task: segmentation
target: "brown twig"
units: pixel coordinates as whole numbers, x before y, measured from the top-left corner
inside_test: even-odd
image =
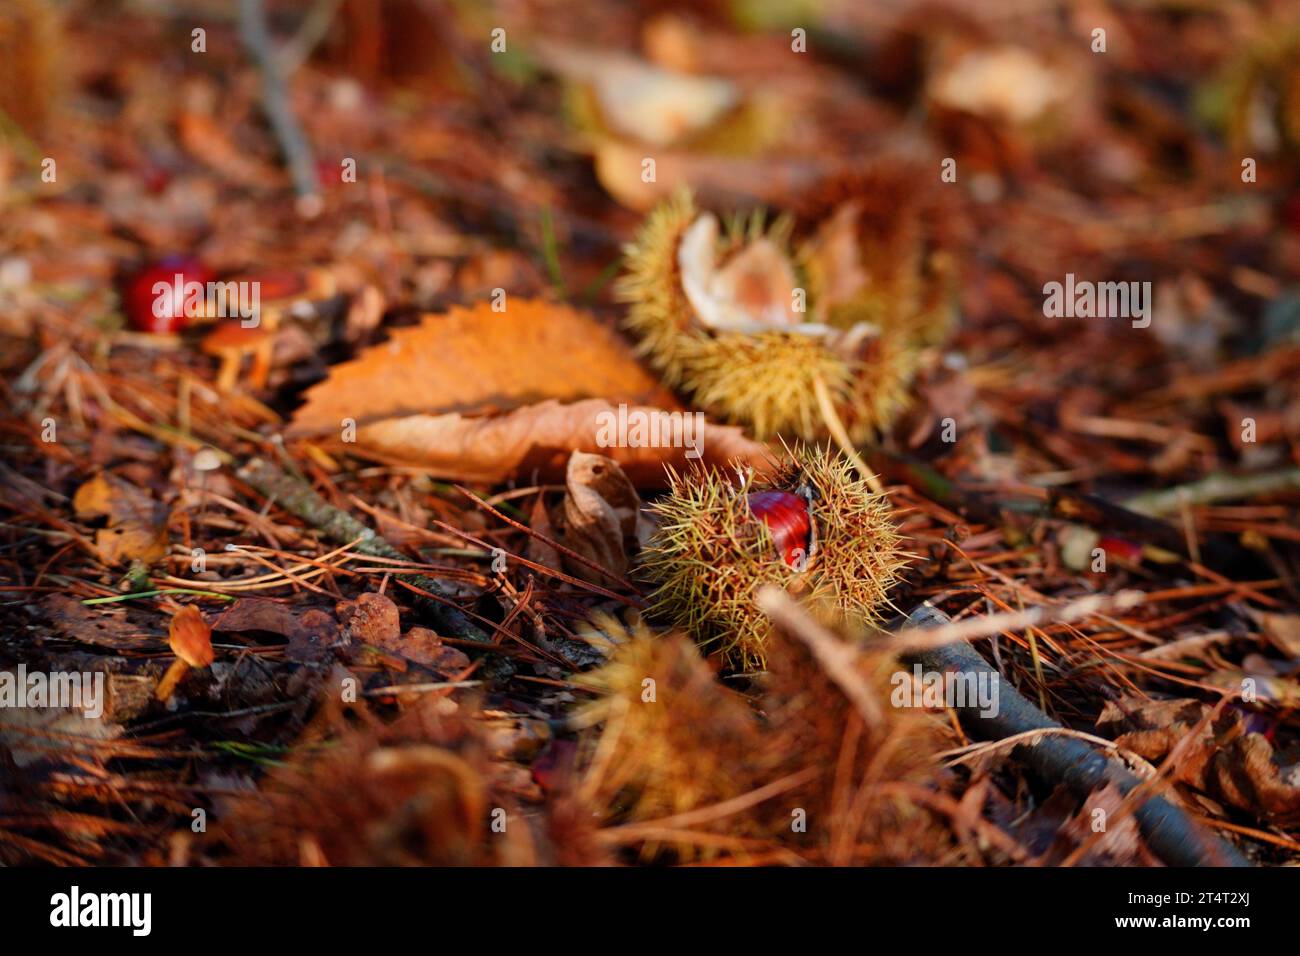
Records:
[[[952,671],[998,678],[999,707],[995,715],[980,714],[979,705],[957,708],[964,724],[971,733],[989,740],[1062,727],[1001,680],[1001,675],[968,644],[958,641],[922,651],[912,656],[925,667],[939,672]],[[1166,863],[1173,866],[1249,866],[1237,849],[1201,829],[1180,808],[1161,795],[1147,796],[1132,812],[1150,849]],[[1083,741],[1069,737],[1046,736],[1020,751],[1025,761],[1045,776],[1066,786],[1078,799],[1085,799],[1098,788],[1113,783],[1126,796],[1141,787],[1144,782],[1112,758],[1105,757]],[[910,628],[943,628],[951,624],[946,614],[927,604],[915,609],[906,621]]]
[[[284,154],[297,196],[297,210],[307,219],[320,213],[322,205],[312,148],[291,106],[284,76],[281,71],[281,63],[273,46],[262,0],[241,0],[239,21],[241,37],[246,48],[259,67],[262,75],[263,108]]]

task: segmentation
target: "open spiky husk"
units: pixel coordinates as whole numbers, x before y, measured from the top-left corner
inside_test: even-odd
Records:
[[[831,266],[809,242],[796,254],[788,249],[788,219],[765,228],[760,214],[732,227],[720,243],[722,256],[758,239],[768,239],[784,249],[807,297],[809,311],[822,323],[845,332],[865,323],[875,330],[847,349],[827,337],[780,329],[755,333],[705,329],[684,291],[677,253],[683,234],[701,214],[688,193],[682,191],[653,211],[626,252],[626,273],[616,289],[629,308],[625,324],[639,341],[639,350],[671,386],[683,388],[707,414],[746,426],[760,439],[786,436],[816,441],[829,433],[817,395],[819,381],[853,441],[863,442],[889,427],[903,407],[918,364],[918,349],[946,335],[951,313],[947,300],[919,275],[914,255],[904,267],[877,272],[869,286],[845,302],[830,301],[828,270]]]
[[[742,697],[720,685],[689,639],[678,632],[660,637],[643,624],[627,628],[610,619],[601,619],[599,625],[615,644],[607,664],[578,678],[577,682],[601,695],[574,715],[573,724],[584,729],[600,724],[603,730],[596,740],[589,735],[578,796],[608,823],[656,820],[742,796],[762,765],[755,759],[740,773],[734,763],[753,754],[759,738],[759,722]]]
[[[769,584],[799,593],[817,614],[856,624],[878,620],[888,606],[886,596],[904,561],[886,499],[872,492],[846,459],[817,448],[798,448],[772,488],[792,491],[803,483],[813,487],[818,549],[801,571],[784,563],[776,554],[768,528],[751,516],[745,495],[761,488],[732,485],[725,477],[703,470],[673,477],[670,493],[651,506],[660,524],[643,554],[645,572],[655,585],[650,613],[684,630],[704,646],[719,649],[729,663],[744,670],[764,666],[764,645],[771,626],[755,604],[756,591]]]
[[[821,301],[838,322],[869,321],[917,346],[939,345],[951,332],[955,321],[956,267],[949,250],[968,234],[969,225],[943,194],[931,168],[910,157],[886,156],[844,169],[822,179],[797,199],[796,208],[801,216],[817,222],[828,222],[851,206],[857,255],[868,278],[866,287],[846,301],[827,302],[832,265],[820,252],[814,237],[799,248],[800,263],[808,278],[810,296]]]
[[[845,672],[833,680],[801,641],[778,630],[771,635],[771,666],[748,699],[722,686],[688,638],[677,631],[660,635],[641,625],[628,628],[604,618],[599,626],[615,645],[608,663],[580,680],[600,696],[575,716],[581,739],[581,801],[641,858],[678,863],[722,855],[745,862],[895,864],[953,857],[958,852],[951,828],[932,807],[947,778],[935,755],[957,743],[941,714],[884,705],[900,662],[882,648],[858,654],[846,676],[883,703],[879,720],[866,723],[844,687]],[[646,678],[654,680],[655,701],[645,700]]]
[[[814,338],[784,333],[749,334],[731,333],[713,337],[693,337],[684,351],[684,385],[703,410],[724,420],[744,423],[760,440],[790,435],[810,441],[824,436],[828,430],[817,396],[817,383],[822,382],[838,415],[854,441],[862,442],[889,426],[904,407],[918,361],[918,352],[903,335],[890,333],[869,338],[851,360]]]
[[[638,352],[647,358],[670,386],[680,386],[684,371],[685,351],[689,344],[694,320],[693,310],[682,291],[677,260],[677,248],[683,234],[699,214],[689,191],[680,191],[652,210],[640,228],[635,240],[624,249],[625,273],[614,286],[617,296],[630,305],[624,323],[638,340]]]

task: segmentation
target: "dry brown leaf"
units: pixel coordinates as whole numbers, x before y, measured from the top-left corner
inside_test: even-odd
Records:
[[[1098,827],[1103,835],[1092,846],[1084,859],[1093,865],[1114,866],[1152,865],[1153,856],[1143,842],[1136,818],[1131,814],[1119,815],[1126,799],[1124,793],[1112,782],[1093,790],[1078,811],[1061,825],[1052,849],[1060,857],[1050,860],[1055,864],[1066,858],[1078,847],[1093,839]]]
[[[342,446],[349,451],[394,464],[423,467],[443,477],[463,481],[499,482],[536,473],[540,481],[561,481],[572,452],[608,453],[637,488],[666,486],[666,465],[681,471],[697,462],[686,457],[689,449],[682,447],[602,447],[597,438],[604,426],[603,415],[617,414],[617,408],[608,401],[592,399],[569,404],[549,400],[494,417],[469,418],[459,414],[417,415],[389,419],[357,429],[356,443]],[[765,445],[748,439],[738,427],[706,424],[700,434],[701,464],[724,468],[734,461],[753,468],[760,477],[771,469],[773,461]],[[631,407],[627,413],[662,414],[661,408]]]
[[[547,541],[555,539],[555,532],[552,526],[546,505],[544,494],[539,494],[535,499],[530,515],[529,526],[534,533],[528,537],[526,557],[530,560],[552,570],[559,571],[564,569],[559,551]]]
[[[1261,633],[1266,640],[1291,660],[1300,660],[1300,615],[1274,613],[1249,609],[1251,615],[1260,628]]]
[[[129,622],[124,607],[110,605],[89,607],[71,596],[55,593],[47,596],[41,603],[41,608],[48,623],[61,637],[87,644],[109,648],[118,651],[143,647],[154,643],[154,638],[147,632]]]
[[[235,633],[262,632],[290,637],[297,627],[296,617],[292,609],[285,604],[266,598],[255,597],[239,599],[214,619],[211,625],[213,631]]]
[[[648,538],[653,526],[641,510],[641,500],[634,486],[615,461],[602,455],[573,452],[567,467],[563,526],[565,543],[573,550],[620,577],[626,574],[632,558]],[[577,564],[570,570],[590,580],[601,581],[604,576],[583,565]]]
[[[488,302],[426,317],[419,326],[396,330],[389,340],[366,350],[356,359],[336,366],[326,380],[310,389],[291,426],[290,435],[339,434],[343,420],[353,420],[359,426],[407,415],[474,414],[499,413],[551,399],[569,403],[595,397],[675,409],[677,400],[634,357],[630,348],[616,333],[584,313],[557,304],[510,297],[505,312],[494,312]]]
[[[83,519],[106,517],[112,523],[118,523],[138,516],[150,510],[152,502],[147,493],[119,478],[101,473],[79,486],[74,496],[73,505],[77,517]]]
[[[107,517],[109,526],[96,532],[95,544],[101,560],[109,566],[121,565],[136,560],[149,564],[161,560],[167,553],[167,509],[142,490],[116,477],[100,474],[79,486],[74,498],[74,508],[78,517],[84,519]]]
[[[292,660],[300,662],[311,662],[323,660],[327,651],[338,646],[341,642],[338,624],[330,614],[318,608],[296,611],[285,604],[265,598],[244,598],[239,600],[212,622],[212,630],[220,632],[262,632],[280,635],[287,639],[286,655]]]
[[[375,645],[388,652],[425,666],[444,676],[449,676],[465,670],[470,664],[469,658],[461,651],[444,644],[441,637],[431,630],[423,627],[415,627],[391,640],[387,634],[375,634]]]
[[[1236,808],[1280,823],[1300,819],[1300,789],[1282,777],[1282,767],[1273,759],[1274,747],[1264,735],[1247,731],[1238,712],[1225,710],[1203,733],[1176,768],[1176,779]],[[1116,743],[1154,763],[1166,757],[1176,744],[1200,722],[1210,706],[1194,700],[1124,700],[1108,702],[1097,723],[1106,733],[1116,735]]]
[[[1210,778],[1206,781],[1209,791],[1232,805],[1276,821],[1293,822],[1300,818],[1300,787],[1283,780],[1281,768],[1273,758],[1274,748],[1270,741],[1261,734],[1248,734],[1237,740],[1224,752],[1217,755],[1210,768]]]
[[[336,610],[339,619],[349,631],[352,638],[359,642],[380,647],[393,647],[400,639],[401,634],[399,610],[394,602],[384,594],[370,592],[360,594],[355,601],[340,602]]]
[[[133,521],[124,524],[100,530],[96,533],[95,546],[105,564],[112,566],[124,565],[136,560],[150,565],[166,556],[167,546],[164,527]]]

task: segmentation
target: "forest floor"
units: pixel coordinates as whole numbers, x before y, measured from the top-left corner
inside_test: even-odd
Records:
[[[753,4],[704,4],[688,15],[622,4],[383,4],[369,17],[347,2],[315,4],[323,32],[296,6],[270,4],[281,93],[221,5],[72,4],[60,24],[41,24],[17,62],[0,145],[0,668],[107,681],[103,714],[5,706],[0,731],[0,862],[139,865],[261,863],[1161,864],[1132,815],[1152,792],[1175,801],[1192,825],[1264,866],[1300,862],[1300,24],[1278,5],[1099,4],[1072,13],[870,14],[830,5],[800,40],[783,19],[749,28]],[[905,235],[923,229],[953,268],[956,324],[919,352],[903,410],[858,450],[888,498],[906,557],[884,619],[929,602],[959,623],[1008,614],[970,639],[1006,685],[1065,729],[1007,742],[980,740],[945,702],[913,710],[864,704],[908,664],[873,636],[838,670],[806,620],[776,629],[764,673],[674,635],[646,637],[651,588],[638,570],[637,506],[662,498],[664,454],[610,453],[622,482],[583,476],[567,453],[579,402],[689,408],[626,344],[622,254],[649,210],[687,183],[703,209],[785,212],[799,240],[874,181],[905,183],[920,168],[917,199],[878,191],[863,200]],[[139,280],[183,275],[258,284],[262,323],[249,337],[204,316],[182,329],[142,331]],[[714,75],[774,125],[755,142],[678,137],[677,124],[708,124],[710,88],[636,88],[614,49],[687,75]],[[1083,741],[1145,783],[1131,794],[1111,783],[1082,796],[1025,757],[1050,739]],[[1090,316],[1071,292],[1075,282],[1134,282],[1131,315]],[[712,458],[757,456],[755,437],[710,419]],[[304,134],[299,156],[269,118],[279,102]],[[636,708],[649,675],[666,705],[649,717]],[[1059,315],[1046,300],[1050,282],[1069,283]],[[829,637],[838,649],[863,639],[848,627]],[[659,157],[653,182],[640,176],[646,151]],[[546,455],[521,445],[558,432]]]

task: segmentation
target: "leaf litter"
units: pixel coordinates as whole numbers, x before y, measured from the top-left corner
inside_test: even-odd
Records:
[[[1133,797],[1108,784],[1082,798],[1030,773],[1016,746],[951,760],[975,742],[952,708],[884,706],[910,662],[838,621],[771,629],[762,672],[735,668],[656,620],[641,557],[670,474],[706,467],[744,485],[771,478],[788,449],[727,420],[735,394],[710,394],[697,459],[686,442],[601,441],[602,424],[696,415],[689,392],[637,354],[615,278],[643,215],[687,189],[718,217],[787,214],[795,258],[753,234],[743,260],[686,256],[695,330],[733,321],[742,302],[797,326],[789,290],[812,288],[819,319],[848,308],[860,328],[886,326],[918,303],[953,295],[957,328],[911,341],[878,435],[853,427],[853,454],[880,477],[908,559],[888,600],[902,612],[929,600],[959,621],[1045,609],[970,646],[1065,732],[1103,743],[1201,824],[1257,864],[1294,864],[1300,851],[1300,739],[1296,719],[1300,404],[1294,294],[1300,263],[1294,14],[1273,1],[1225,11],[1114,10],[1106,58],[1046,14],[856,8],[812,23],[809,52],[796,54],[784,23],[602,3],[582,22],[510,5],[510,55],[496,58],[467,8],[424,28],[417,3],[344,4],[288,78],[289,105],[314,155],[300,156],[265,119],[258,69],[229,22],[211,25],[203,69],[167,37],[178,22],[141,7],[110,16],[79,0],[64,17],[33,1],[13,4],[18,31],[0,30],[0,325],[5,457],[0,469],[0,670],[104,676],[104,717],[66,708],[0,708],[0,862],[139,864],[720,864],[1155,865],[1163,861],[1135,822]],[[136,331],[128,321],[130,277],[183,252],[225,282],[257,281],[264,297],[258,330],[201,311],[171,332]],[[1066,275],[1154,282],[1151,331],[1122,318],[1048,317],[1042,289]],[[807,393],[800,428],[841,444],[826,407]],[[275,3],[272,32],[286,44],[301,14]],[[1070,616],[1078,601],[1123,592],[1139,599]],[[524,823],[493,837],[493,807]],[[874,362],[881,344],[863,331],[852,345]],[[195,805],[212,812],[209,833],[190,829]],[[1259,157],[1256,180],[1239,175],[1240,156]]]

